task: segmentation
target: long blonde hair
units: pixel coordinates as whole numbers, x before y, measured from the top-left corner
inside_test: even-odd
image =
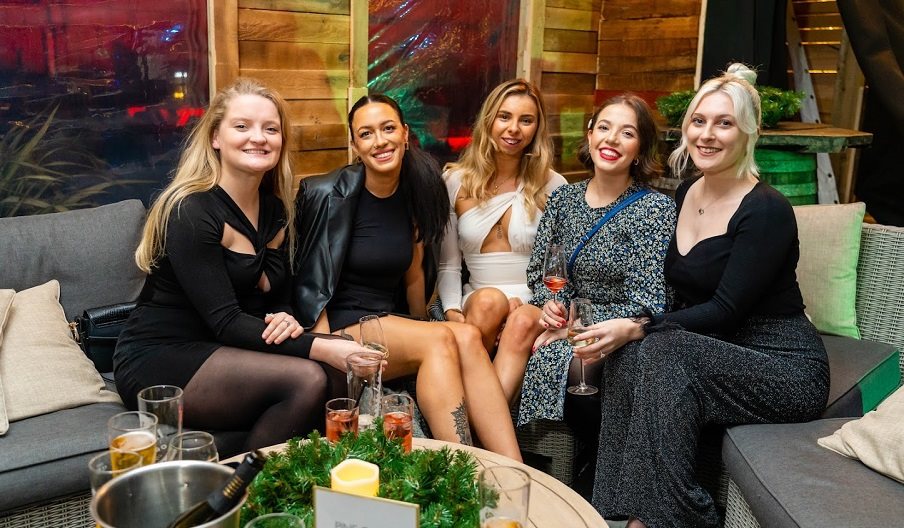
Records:
[[[187,137],[174,177],[151,206],[135,256],[138,267],[148,274],[163,254],[169,218],[182,201],[191,194],[208,191],[220,182],[221,172],[219,152],[212,147],[212,135],[219,128],[231,99],[241,95],[258,95],[272,102],[278,111],[282,138],[282,146],[277,165],[265,174],[261,183],[261,188],[276,195],[283,203],[287,224],[287,233],[290,262],[294,255],[295,245],[295,208],[293,192],[294,179],[288,154],[290,143],[291,126],[285,102],[280,95],[257,80],[248,78],[238,78],[231,84],[217,93],[203,116]]]
[[[545,109],[539,89],[531,83],[522,79],[514,79],[500,84],[486,98],[474,123],[472,141],[465,149],[458,162],[448,163],[445,167],[446,171],[461,170],[462,189],[467,197],[475,198],[482,203],[490,198],[490,182],[496,173],[495,153],[498,148],[492,138],[491,131],[497,114],[505,99],[510,96],[521,95],[530,97],[536,105],[538,110],[537,122],[538,126],[532,141],[522,152],[518,176],[524,186],[524,202],[530,218],[534,218],[537,212],[545,207],[546,199],[545,187],[553,159],[553,147],[549,132]]]
[[[754,85],[758,74],[742,63],[734,63],[720,76],[706,81],[700,88],[690,103],[682,121],[681,129],[682,133],[679,145],[669,156],[668,162],[673,174],[680,175],[684,173],[690,156],[688,149],[687,131],[694,113],[704,97],[716,92],[721,92],[727,95],[732,101],[738,128],[744,134],[746,142],[744,155],[738,167],[737,177],[742,178],[747,175],[758,177],[759,171],[754,158],[754,149],[759,136],[761,121],[761,104],[759,94]]]

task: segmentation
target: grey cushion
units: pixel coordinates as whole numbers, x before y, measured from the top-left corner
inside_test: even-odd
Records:
[[[828,354],[830,369],[830,387],[827,407],[822,416],[824,418],[849,417],[860,417],[866,412],[873,409],[879,402],[898,388],[900,380],[900,371],[898,365],[898,353],[892,345],[873,341],[823,335],[822,338]]]
[[[122,405],[110,403],[100,403],[49,413],[13,423],[7,435],[0,439],[0,490],[0,511],[90,489],[87,466],[90,457],[107,448],[106,431],[107,420],[113,415],[126,410]]]
[[[832,418],[801,424],[746,425],[728,429],[722,448],[723,460],[732,479],[737,485],[762,527],[814,527],[842,526],[847,528],[889,526],[901,526],[904,519],[904,486],[866,467],[858,461],[847,458],[819,446],[816,439],[830,434],[850,419]]]
[[[85,210],[22,217],[0,218],[0,288],[10,288],[20,291],[56,279],[61,283],[61,302],[69,321],[85,309],[136,299],[144,281],[144,275],[135,265],[133,255],[138,243],[145,216],[145,208],[139,200],[128,200],[122,202]]]

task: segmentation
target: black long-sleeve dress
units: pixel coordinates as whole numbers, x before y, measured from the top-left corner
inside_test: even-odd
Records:
[[[164,253],[148,277],[138,301],[117,344],[113,360],[117,389],[128,407],[135,408],[137,393],[145,387],[158,384],[170,384],[184,388],[203,363],[218,348],[226,346],[307,358],[313,338],[306,334],[279,344],[266,344],[261,336],[267,325],[262,321],[266,312],[290,312],[291,275],[286,248],[272,249],[266,246],[287,223],[281,202],[273,195],[261,194],[257,230],[223,189],[216,187],[209,191],[189,195],[171,214],[166,235]],[[250,240],[256,252],[252,255],[235,252],[220,245],[226,223]],[[258,287],[262,273],[266,273],[271,287],[267,293]]]
[[[803,303],[795,273],[799,252],[795,216],[786,198],[764,183],[758,183],[744,198],[728,224],[726,234],[702,240],[685,255],[680,254],[673,236],[665,262],[666,278],[675,289],[681,309],[655,316],[652,331],[644,340],[630,343],[607,358],[603,374],[602,421],[593,504],[606,517],[633,515],[650,527],[716,527],[720,521],[711,497],[695,479],[695,460],[698,436],[703,425],[808,421],[817,417],[824,408],[828,392],[829,377],[826,353],[817,331],[803,313]],[[691,180],[680,185],[675,197],[680,211]]]

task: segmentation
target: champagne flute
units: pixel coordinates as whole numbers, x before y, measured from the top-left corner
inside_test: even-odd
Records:
[[[388,358],[388,349],[380,321],[379,315],[367,315],[359,318],[360,344],[364,347],[384,354],[384,359]]]
[[[574,348],[580,348],[591,344],[595,342],[597,338],[591,338],[578,341],[574,337],[586,331],[588,327],[594,323],[593,318],[593,307],[590,300],[583,298],[574,298],[571,303],[569,312],[568,331],[568,340]],[[582,360],[580,364],[581,372],[581,379],[579,384],[567,388],[568,393],[576,395],[591,395],[598,392],[598,388],[585,383],[584,364]]]
[[[553,301],[558,302],[556,294],[565,287],[567,281],[566,274],[566,259],[564,247],[560,244],[550,244],[547,248],[544,260],[543,275],[543,283],[553,294]]]

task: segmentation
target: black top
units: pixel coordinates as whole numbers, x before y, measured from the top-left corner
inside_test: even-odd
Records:
[[[349,246],[335,294],[327,305],[327,312],[331,331],[357,323],[361,316],[374,313],[394,311],[396,294],[412,261],[413,253],[413,230],[402,193],[396,192],[388,198],[377,198],[365,188],[361,192],[357,204]]]
[[[223,189],[216,187],[209,191],[188,195],[172,213],[168,224],[163,254],[148,277],[134,310],[118,342],[114,360],[118,386],[152,382],[172,384],[184,387],[204,361],[221,345],[302,357],[308,357],[313,337],[306,335],[285,341],[279,345],[269,345],[260,337],[267,325],[262,321],[266,312],[290,311],[291,274],[285,247],[270,249],[266,246],[286,224],[282,203],[272,195],[261,195],[257,230]],[[226,223],[251,241],[255,254],[243,254],[226,249],[220,244]],[[258,287],[262,273],[266,273],[271,287],[268,293]]]
[[[729,221],[725,234],[701,240],[685,256],[679,253],[674,235],[665,258],[665,278],[675,290],[678,302],[675,311],[654,317],[654,322],[676,323],[688,330],[700,333],[727,333],[752,316],[786,316],[802,314],[804,305],[796,277],[796,268],[799,256],[799,245],[796,221],[791,205],[782,194],[760,181],[742,200],[737,210]],[[698,178],[684,181],[675,192],[679,215],[688,189]]]

